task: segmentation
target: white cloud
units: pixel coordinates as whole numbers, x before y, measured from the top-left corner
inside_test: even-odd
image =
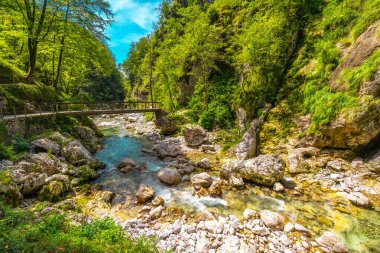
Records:
[[[110,0],[111,5],[113,10],[115,14],[115,23],[121,24],[131,22],[136,24],[143,29],[148,30],[157,18],[157,13],[156,9],[160,1],[152,2],[140,3],[135,0]]]

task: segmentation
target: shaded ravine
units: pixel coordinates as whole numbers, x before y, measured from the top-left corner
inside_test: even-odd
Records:
[[[156,175],[158,170],[166,164],[154,156],[143,153],[142,149],[151,148],[152,143],[143,137],[127,136],[123,124],[113,127],[112,135],[104,140],[104,149],[95,154],[98,160],[106,164],[106,168],[100,172],[101,176],[94,183],[101,185],[104,190],[109,190],[115,193],[114,204],[124,203],[128,199],[133,199],[138,188],[142,183],[152,186],[156,191],[157,195],[163,196],[167,205],[183,209],[188,212],[201,212],[206,209],[219,212],[224,215],[233,214],[241,216],[246,207],[257,210],[268,209],[282,213],[288,217],[301,223],[317,235],[326,230],[331,230],[344,241],[347,246],[354,252],[380,252],[380,213],[376,211],[363,209],[350,206],[343,212],[337,210],[333,204],[335,195],[322,195],[316,191],[311,194],[320,195],[317,199],[304,199],[287,194],[277,194],[272,191],[249,185],[242,191],[226,191],[222,199],[207,197],[198,197],[192,196],[193,189],[188,183],[177,187],[169,187],[160,183]],[[130,158],[140,163],[146,163],[148,169],[144,171],[133,171],[126,174],[121,173],[116,167],[124,158]],[[309,187],[308,191],[314,191],[313,187]],[[111,123],[106,131],[112,129]]]

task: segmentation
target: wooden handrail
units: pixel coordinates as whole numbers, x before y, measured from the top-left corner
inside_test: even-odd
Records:
[[[79,102],[62,102],[50,103],[32,104],[28,103],[21,107],[8,107],[7,111],[3,108],[0,108],[0,118],[4,118],[7,116],[13,116],[14,118],[23,116],[26,117],[29,115],[34,115],[32,116],[40,115],[40,116],[48,114],[73,114],[77,115],[81,112],[85,112],[93,114],[99,113],[100,114],[105,113],[103,112],[110,113],[115,112],[115,114],[120,113],[128,113],[128,111],[150,112],[158,110],[161,110],[161,102],[136,101],[138,102],[115,102],[101,103]]]

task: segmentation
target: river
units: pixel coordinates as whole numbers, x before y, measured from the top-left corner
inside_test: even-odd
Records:
[[[373,210],[368,210],[345,204],[335,192],[326,192],[320,189],[310,186],[306,182],[302,183],[303,192],[286,191],[286,193],[276,193],[267,188],[256,186],[252,184],[247,184],[244,190],[225,190],[222,198],[200,197],[193,196],[193,191],[190,184],[181,184],[176,187],[170,187],[160,183],[156,175],[158,170],[167,165],[154,156],[143,153],[142,150],[151,147],[152,143],[144,137],[136,136],[130,131],[125,131],[125,125],[113,119],[98,120],[97,121],[100,128],[109,135],[104,141],[104,149],[96,153],[96,158],[107,165],[95,183],[101,185],[103,189],[111,191],[115,193],[114,205],[128,203],[129,207],[135,206],[134,201],[135,194],[140,184],[147,184],[154,188],[157,194],[162,196],[165,200],[166,205],[180,208],[190,213],[203,212],[207,209],[212,212],[217,212],[224,215],[233,214],[240,216],[247,207],[256,210],[268,209],[281,213],[290,219],[295,220],[309,229],[315,236],[325,231],[330,230],[340,237],[353,252],[380,252],[380,212]],[[116,167],[124,158],[130,158],[138,162],[145,163],[148,169],[143,171],[132,171],[126,174],[120,172]]]

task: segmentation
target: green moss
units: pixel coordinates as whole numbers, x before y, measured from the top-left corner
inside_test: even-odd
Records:
[[[49,185],[44,185],[42,189],[41,189],[39,193],[38,198],[41,201],[46,201],[55,202],[60,200],[64,195],[66,190],[64,184],[61,182],[57,181],[53,181],[48,184]]]
[[[359,104],[359,98],[348,94],[344,92],[335,92],[331,91],[329,87],[324,87],[320,90],[316,82],[309,82],[305,87],[304,91],[305,93],[304,109],[306,113],[310,113],[312,118],[312,124],[310,130],[312,133],[320,126],[328,123],[332,120],[344,109],[354,109],[358,108]]]
[[[9,174],[9,170],[0,170],[0,184],[8,184],[13,182],[13,181]]]
[[[366,82],[373,80],[374,76],[378,70],[380,66],[380,49],[379,49],[374,53],[361,65],[357,67],[351,69],[347,69],[342,72],[340,76],[340,83],[344,84],[350,91],[357,92],[361,85]]]
[[[0,85],[0,96],[3,96],[7,98],[9,106],[12,107],[14,106],[17,107],[25,105],[25,103],[35,103],[40,105],[44,102],[51,103],[55,102],[59,100],[59,96],[55,91],[53,87],[42,85],[34,85],[19,83],[20,84]]]

